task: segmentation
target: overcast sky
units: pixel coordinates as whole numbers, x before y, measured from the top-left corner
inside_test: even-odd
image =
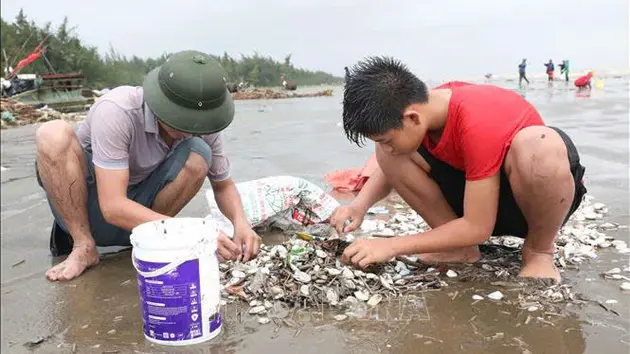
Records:
[[[327,71],[342,76],[344,66],[352,64],[366,55],[392,55],[402,60],[420,76],[435,79],[478,76],[489,73],[514,73],[521,58],[526,57],[530,62],[529,72],[543,71],[543,62],[551,58],[555,61],[570,59],[574,68],[627,69],[629,65],[628,0],[439,0],[433,1],[411,0],[400,1],[320,0],[243,0],[239,1],[181,0],[113,0],[103,1],[69,0],[1,0],[1,16],[11,23],[20,8],[39,24],[51,21],[56,27],[66,14],[82,40],[104,51],[111,45],[124,55],[153,56],[185,49],[194,49],[217,54],[226,51],[231,54],[258,52],[281,60],[290,52],[296,66]]]

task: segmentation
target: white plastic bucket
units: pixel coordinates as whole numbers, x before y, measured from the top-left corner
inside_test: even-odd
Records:
[[[216,256],[218,230],[215,221],[199,218],[173,218],[141,224],[134,228],[130,237],[132,247],[132,262],[137,272],[137,279],[144,326],[144,335],[147,340],[161,345],[178,346],[195,344],[207,341],[215,337],[220,333],[222,325],[220,310],[220,286],[218,262]]]

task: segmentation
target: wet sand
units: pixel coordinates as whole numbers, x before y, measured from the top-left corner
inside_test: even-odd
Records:
[[[441,291],[422,293],[419,307],[409,308],[395,302],[384,307],[369,320],[337,322],[317,313],[302,313],[294,320],[304,326],[300,329],[257,324],[249,315],[238,316],[239,309],[233,306],[224,309],[225,324],[220,336],[208,343],[184,349],[150,345],[144,338],[135,275],[128,251],[108,256],[95,268],[70,283],[51,283],[45,280],[44,272],[55,262],[49,255],[48,242],[52,218],[43,192],[37,184],[33,168],[35,125],[2,131],[2,166],[9,168],[2,172],[1,214],[2,326],[1,353],[14,353],[98,353],[118,351],[122,353],[164,353],[193,352],[218,353],[322,353],[415,353],[420,351],[430,353],[627,353],[630,347],[630,295],[621,293],[618,281],[605,280],[598,274],[611,268],[628,266],[628,256],[609,250],[600,251],[598,258],[582,265],[579,271],[565,271],[562,276],[587,298],[603,301],[614,298],[619,303],[607,306],[620,314],[609,313],[598,305],[572,306],[557,314],[530,313],[487,299],[473,304],[472,295],[502,290],[508,298],[518,295],[487,283],[472,284],[449,278],[449,287]],[[342,88],[335,88],[334,96],[286,100],[237,102],[237,118],[226,132],[234,179],[242,181],[273,175],[292,175],[308,179],[322,185],[322,174],[333,169],[362,166],[373,148],[360,149],[346,141],[340,125]],[[535,83],[520,92],[537,106],[547,123],[564,129],[575,141],[587,170],[585,179],[589,193],[609,207],[608,221],[629,225],[628,84],[625,79],[605,79],[605,88],[588,95],[579,94],[562,82],[555,82],[551,88],[544,82]],[[203,190],[181,214],[189,216],[205,216],[208,211]],[[49,339],[34,348],[26,348],[23,343],[51,335]],[[630,242],[627,229],[612,235]],[[515,82],[495,82],[513,89]],[[533,317],[526,325],[527,315]]]

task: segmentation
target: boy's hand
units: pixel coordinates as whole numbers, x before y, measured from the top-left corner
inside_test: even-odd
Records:
[[[218,241],[217,248],[217,252],[218,258],[220,263],[231,260],[236,260],[240,256],[241,252],[238,245],[234,242],[221,231],[219,231]]]
[[[341,261],[346,264],[351,263],[361,268],[365,268],[371,264],[387,262],[396,255],[392,247],[392,240],[386,239],[364,239],[355,241],[346,248],[342,256]]]
[[[355,206],[349,205],[347,206],[341,206],[335,209],[330,219],[330,223],[336,230],[340,234],[351,232],[357,229],[361,224],[364,218],[366,212]],[[346,220],[350,221],[349,225],[345,227]]]

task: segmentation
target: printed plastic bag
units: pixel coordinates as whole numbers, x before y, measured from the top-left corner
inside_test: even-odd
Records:
[[[334,210],[340,205],[336,200],[314,184],[301,178],[289,176],[275,176],[235,184],[241,198],[245,214],[252,227],[263,227],[272,225],[284,230],[296,225],[306,225],[324,222],[328,220]],[[209,218],[213,218],[228,236],[233,236],[233,225],[220,211],[216,203],[212,189],[206,191],[206,196],[210,209]]]

